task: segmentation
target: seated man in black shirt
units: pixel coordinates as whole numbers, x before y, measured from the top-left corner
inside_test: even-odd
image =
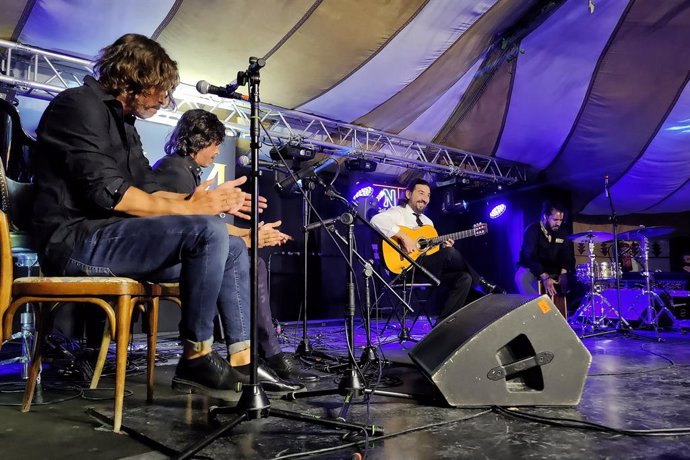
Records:
[[[557,294],[557,284],[563,293],[568,292],[568,282],[574,273],[575,261],[572,242],[568,241],[566,232],[562,227],[565,218],[564,207],[558,203],[547,201],[542,204],[541,220],[530,225],[525,229],[515,280],[518,291],[522,294],[538,294],[538,281],[542,282],[546,293],[552,297]]]
[[[179,280],[183,313],[179,329],[183,340],[183,353],[176,369],[173,386],[180,391],[195,392],[233,400],[237,383],[247,383],[250,377],[240,369],[250,363],[249,304],[249,263],[246,248],[240,239],[229,238],[225,224],[217,217],[220,212],[246,217],[248,195],[238,188],[247,178],[229,181],[212,190],[199,188],[190,196],[164,191],[157,182],[143,151],[134,121],[152,117],[160,108],[170,103],[171,95],[179,81],[177,65],[159,44],[143,35],[127,34],[102,50],[95,64],[96,79],[86,76],[83,86],[65,90],[54,98],[44,112],[37,130],[38,147],[34,158],[36,193],[32,223],[42,269],[46,274],[61,276],[121,276],[150,281]],[[227,359],[212,350],[213,320],[218,312],[223,316],[229,355]]]
[[[194,109],[183,113],[164,148],[166,155],[157,162],[153,168],[158,182],[168,191],[187,194],[191,193],[200,185],[202,168],[211,166],[225,137],[225,127],[215,114],[201,109]],[[258,313],[259,352],[271,369],[284,379],[314,380],[316,376],[301,370],[300,364],[293,356],[282,352],[273,324],[268,294],[266,265],[263,259],[259,257],[257,269],[259,297]],[[278,221],[259,226],[259,248],[280,245],[289,240],[289,236],[276,229],[282,222]],[[259,379],[266,390],[275,389],[279,391],[293,391],[302,387],[295,388],[295,382],[268,382],[259,375]],[[228,224],[228,232],[243,239],[249,248],[251,243],[250,231]]]

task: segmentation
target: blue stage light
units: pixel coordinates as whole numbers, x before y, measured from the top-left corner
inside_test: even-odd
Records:
[[[489,216],[491,219],[495,219],[499,217],[504,214],[507,209],[507,205],[504,203],[497,203],[490,208]]]

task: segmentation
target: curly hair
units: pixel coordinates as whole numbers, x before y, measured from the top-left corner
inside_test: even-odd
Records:
[[[182,157],[192,155],[200,150],[213,144],[221,144],[225,136],[225,127],[215,114],[202,109],[193,109],[184,113],[178,122],[165,145],[164,150],[167,155],[178,155]]]
[[[147,89],[155,89],[172,92],[179,83],[179,74],[176,62],[170,58],[162,46],[155,41],[143,35],[130,33],[122,36],[112,44],[102,49],[95,64],[94,69],[99,81],[108,92],[116,96],[125,93],[138,94]]]

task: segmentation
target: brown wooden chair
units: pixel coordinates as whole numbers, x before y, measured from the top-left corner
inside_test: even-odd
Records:
[[[22,171],[17,163],[36,142],[22,130],[18,113],[10,103],[0,99],[0,124],[2,128],[2,161],[0,165],[0,317],[2,321],[1,337],[7,338],[11,337],[14,314],[23,305],[32,304],[36,317],[36,342],[22,405],[22,412],[29,412],[41,365],[41,350],[52,327],[54,313],[63,303],[80,303],[96,305],[105,312],[108,338],[116,340],[116,358],[114,416],[114,431],[119,432],[122,420],[127,355],[133,309],[138,305],[143,305],[149,322],[147,361],[147,399],[151,401],[153,394],[153,383],[159,300],[162,290],[159,285],[121,277],[50,277],[36,276],[13,279],[12,245],[20,245],[24,248],[31,248],[31,242],[27,232],[33,203],[33,184],[14,181],[5,175],[5,165],[12,163],[14,171]]]
[[[154,331],[154,335],[148,337],[148,350],[155,350],[157,338],[158,322],[158,312],[161,300],[167,300],[176,304],[181,307],[179,288],[179,283],[156,283],[157,301],[147,307],[155,310],[148,313],[149,330]],[[90,384],[90,389],[96,389],[98,385],[104,367],[112,337],[112,333],[108,322],[106,322],[100,347],[99,353]],[[151,372],[147,374],[147,402],[153,401],[153,380],[154,374]],[[153,369],[155,365],[155,354],[147,354],[147,369]],[[143,308],[144,304],[139,306]],[[143,313],[147,313],[145,309]]]
[[[0,310],[3,314],[3,336],[8,339],[12,334],[13,317],[18,308],[28,303],[33,303],[36,317],[36,343],[22,404],[22,412],[29,412],[41,364],[41,351],[48,335],[52,330],[54,314],[63,303],[85,303],[95,305],[103,310],[106,316],[111,340],[116,340],[116,361],[114,415],[114,431],[120,431],[122,419],[127,353],[130,336],[132,312],[136,305],[144,303],[150,326],[148,336],[147,365],[147,398],[151,400],[153,393],[153,380],[157,334],[157,323],[160,289],[156,284],[142,283],[129,278],[115,277],[25,277],[12,280],[12,260],[8,218],[6,214],[0,210],[0,247],[2,252],[0,266],[2,283],[0,287],[2,303]]]

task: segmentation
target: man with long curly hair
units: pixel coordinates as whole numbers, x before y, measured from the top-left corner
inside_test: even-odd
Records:
[[[171,101],[171,95],[179,81],[177,65],[157,42],[139,34],[126,34],[102,50],[95,66],[97,78],[86,77],[83,86],[62,91],[47,107],[37,129],[36,187],[37,193],[34,209],[34,228],[42,268],[49,275],[125,276],[141,280],[179,280],[183,308],[180,329],[184,349],[172,383],[176,389],[230,399],[238,383],[248,383],[248,375],[241,369],[249,364],[249,265],[246,247],[240,238],[230,237],[218,214],[227,213],[246,218],[248,196],[237,187],[247,180],[243,177],[208,190],[209,182],[188,195],[166,192],[157,182],[143,151],[134,120],[149,118]],[[228,341],[229,361],[212,351],[213,319],[218,310],[222,316]]]
[[[158,181],[166,190],[185,194],[191,192],[200,185],[202,169],[212,165],[225,138],[225,127],[215,114],[202,109],[193,109],[185,112],[177,123],[164,147],[165,155],[152,166]],[[266,391],[294,391],[304,387],[296,380],[314,380],[316,376],[301,370],[300,364],[292,355],[282,352],[273,324],[268,292],[266,263],[259,257],[257,266],[258,300],[258,313],[257,320],[259,353],[265,360],[266,368],[261,368],[257,377]],[[281,221],[260,225],[258,238],[259,248],[281,245],[287,241],[290,237],[277,229]],[[248,248],[251,244],[250,231],[228,224],[228,232],[243,239]],[[270,373],[269,369],[275,371],[278,377],[286,380],[282,381]]]

